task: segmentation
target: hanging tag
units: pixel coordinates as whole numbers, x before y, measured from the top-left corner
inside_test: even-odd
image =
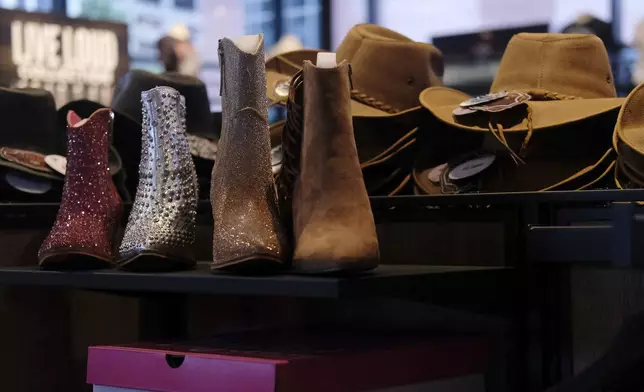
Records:
[[[462,192],[459,187],[459,186],[449,179],[448,174],[448,170],[444,170],[441,174],[440,181],[441,194],[453,194],[462,193]]]
[[[452,167],[449,171],[449,179],[456,181],[463,180],[477,175],[491,166],[494,162],[496,157],[494,154],[485,153],[481,153],[468,159]]]
[[[281,144],[271,149],[271,158],[272,170],[273,174],[277,174],[280,170],[282,165],[283,159],[283,151],[282,146]]]
[[[66,169],[67,161],[66,157],[60,155],[52,154],[53,155],[48,155],[44,157],[45,163],[51,168],[60,174],[65,175],[66,173]]]
[[[509,94],[507,93],[509,92],[503,91],[502,92],[492,93],[478,96],[470,99],[461,103],[460,106],[464,108],[480,105],[485,103],[492,102],[505,97]]]
[[[441,177],[444,171],[447,169],[448,165],[447,163],[443,163],[443,164],[437,166],[429,170],[428,175],[428,180],[435,184],[439,184],[440,182]]]
[[[277,97],[279,97],[281,101],[285,101],[288,97],[289,96],[290,84],[290,79],[283,79],[276,82],[274,87],[274,91]]]
[[[440,183],[441,193],[446,194],[458,194],[465,193],[474,192],[478,191],[478,181],[454,181],[449,178],[449,168],[441,173]]]
[[[44,159],[45,155],[36,152],[2,147],[4,148],[0,148],[0,158],[10,162],[16,163],[25,167],[45,173],[53,173],[51,169],[47,165]]]
[[[461,107],[459,106],[453,110],[453,115],[458,116],[466,115],[474,113],[478,112],[477,111],[477,110],[473,108],[467,108]]]
[[[487,102],[482,104],[470,107],[467,109],[474,109],[480,111],[490,112],[495,113],[504,111],[525,103],[531,99],[531,97],[529,94],[522,92],[514,91],[507,94],[506,96],[491,102]]]
[[[5,174],[5,179],[9,185],[20,191],[31,194],[43,194],[52,189],[52,181],[46,178],[39,177],[16,171],[17,172],[10,172]]]

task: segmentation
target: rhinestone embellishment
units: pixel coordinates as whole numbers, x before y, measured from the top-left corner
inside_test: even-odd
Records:
[[[177,91],[169,87],[161,86],[141,93],[143,113],[141,162],[139,168],[139,181],[133,206],[119,251],[122,260],[131,258],[142,252],[149,251],[160,253],[164,256],[193,260],[193,246],[195,239],[195,226],[198,191],[197,177],[186,134],[185,109],[185,98]]]

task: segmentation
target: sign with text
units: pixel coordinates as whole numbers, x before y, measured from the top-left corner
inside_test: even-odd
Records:
[[[72,100],[85,98],[108,105],[111,99],[115,83],[128,70],[129,62],[127,43],[127,26],[123,24],[69,18],[59,15],[0,10],[0,86],[43,88],[52,92],[59,107]]]

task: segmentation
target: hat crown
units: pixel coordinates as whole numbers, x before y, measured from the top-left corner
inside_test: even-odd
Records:
[[[419,106],[418,97],[421,91],[428,87],[442,85],[442,78],[444,67],[443,57],[441,52],[431,44],[416,42],[405,36],[387,28],[371,24],[358,24],[351,29],[336,51],[338,60],[348,60],[352,66],[352,80],[354,89],[397,110],[403,110]]]
[[[165,86],[173,88],[185,97],[187,112],[186,116],[187,132],[214,139],[215,133],[212,127],[213,123],[208,94],[205,84],[198,78],[174,72],[168,72],[160,74],[156,74],[142,70],[135,69],[130,71],[121,78],[114,91],[111,106],[116,113],[126,115],[140,125],[142,121],[141,93],[159,86]]]
[[[622,142],[626,144],[640,154],[644,154],[644,111],[641,110],[644,104],[644,84],[641,84],[632,91],[626,99],[618,117],[615,129],[615,136]]]
[[[64,153],[64,144],[60,134],[64,134],[64,129],[58,130],[56,126],[57,114],[55,100],[52,94],[48,90],[32,88],[12,88],[0,87],[0,112],[4,114],[3,125],[4,132],[0,132],[0,147],[8,147],[22,149],[44,153]]]
[[[521,33],[514,36],[508,44],[490,92],[539,89],[580,98],[616,98],[615,85],[607,52],[603,42],[596,35],[578,34]]]

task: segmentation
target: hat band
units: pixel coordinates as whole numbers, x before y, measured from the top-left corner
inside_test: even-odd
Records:
[[[350,92],[352,99],[379,110],[392,114],[399,113],[401,110],[358,89],[357,90],[353,84],[351,63],[349,66],[349,77],[351,89]],[[290,85],[294,83],[293,80],[302,72],[303,67],[291,61],[287,58],[282,56],[277,56],[281,61],[296,71],[285,86],[274,86],[275,89],[283,87],[289,88],[289,94],[283,95],[282,99],[275,101],[271,101],[269,97],[269,106],[271,106],[288,101],[290,93]]]
[[[532,137],[534,131],[533,118],[533,111],[529,104],[526,104],[526,108],[527,132],[518,153],[514,151],[505,138],[504,129],[499,121],[495,121],[494,117],[503,111],[496,113],[491,113],[488,122],[488,127],[491,133],[508,151],[516,164],[525,164],[524,158],[526,158],[528,145]],[[528,89],[521,91],[530,95],[531,99],[538,101],[567,100],[574,100],[583,98],[550,91],[543,89]]]
[[[519,90],[525,93],[530,95],[532,100],[537,101],[549,101],[572,100],[583,99],[582,97],[565,94],[551,91],[543,89],[538,88],[536,89],[531,89]]]
[[[618,153],[618,160],[623,170],[621,170],[628,178],[633,177],[636,179],[643,179],[639,181],[635,180],[634,182],[640,182],[644,185],[644,167],[644,156],[624,142],[618,137],[617,132],[615,132],[613,142]]]
[[[400,110],[388,104],[354,88],[351,91],[351,97],[355,100],[372,107],[386,112],[390,114],[395,114],[400,112]]]

